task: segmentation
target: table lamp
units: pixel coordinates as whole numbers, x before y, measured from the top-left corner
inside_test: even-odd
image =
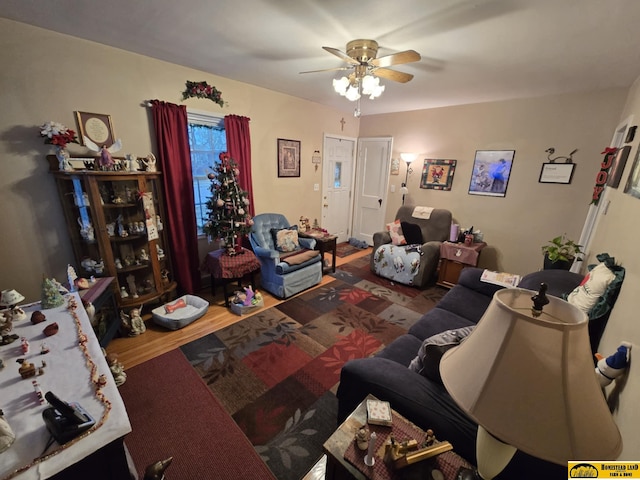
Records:
[[[22,309],[16,306],[26,298],[14,289],[8,289],[2,291],[0,297],[0,306],[10,309],[13,320],[17,321],[26,318],[26,315]]]
[[[457,347],[450,350],[441,358],[440,371],[445,387],[456,402],[479,426],[476,447],[479,474],[485,479],[493,478],[508,464],[517,449],[538,458],[561,465],[573,460],[615,460],[622,450],[622,440],[595,375],[588,333],[588,321],[584,313],[564,300],[545,296],[546,285],[542,284],[541,293],[515,288],[499,290],[471,335]]]

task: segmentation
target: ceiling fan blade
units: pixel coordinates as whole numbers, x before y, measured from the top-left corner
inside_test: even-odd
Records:
[[[370,65],[378,67],[387,67],[393,65],[409,63],[419,61],[421,58],[420,54],[413,50],[404,51],[374,59],[369,62]]]
[[[410,74],[389,69],[383,68],[376,68],[371,71],[377,76],[390,80],[402,83],[406,83],[411,80],[414,76]]]
[[[357,65],[359,62],[350,57],[345,53],[337,49],[336,48],[323,46],[322,48],[328,52],[340,58],[344,61],[348,63]]]
[[[300,74],[315,73],[325,72],[332,71],[337,71],[352,70],[352,67],[335,67],[337,68],[324,69],[308,71],[299,72]]]

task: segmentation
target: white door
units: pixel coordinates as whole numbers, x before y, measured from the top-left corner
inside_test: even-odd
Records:
[[[325,135],[324,140],[323,183],[322,226],[329,232],[338,236],[337,243],[346,242],[350,235],[350,227],[351,223],[353,180],[356,140],[352,138]]]
[[[380,137],[378,138],[359,138],[356,174],[356,192],[355,196],[353,236],[360,240],[366,241],[369,245],[373,245],[373,234],[383,229],[386,207],[386,194],[388,187],[389,175],[392,147],[392,137]]]

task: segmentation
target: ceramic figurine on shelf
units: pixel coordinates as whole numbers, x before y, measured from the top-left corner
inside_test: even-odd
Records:
[[[136,336],[141,334],[146,331],[146,327],[144,322],[140,314],[140,309],[135,308],[130,311],[130,314],[126,314],[123,310],[120,314],[123,326],[128,332],[128,336]]]
[[[0,335],[7,335],[12,331],[13,327],[13,317],[11,311],[7,310],[0,314]]]
[[[115,353],[111,353],[106,355],[106,359],[116,384],[118,387],[125,383],[127,376],[126,372],[124,370],[124,366],[118,359],[117,355]]]
[[[132,298],[138,298],[137,288],[135,282],[135,277],[131,274],[126,277],[126,280],[129,286],[129,290],[131,294]]]
[[[0,410],[0,453],[1,453],[8,449],[13,443],[16,437],[11,427],[5,418],[2,410]]]
[[[115,170],[115,162],[111,154],[118,152],[122,147],[122,143],[119,139],[110,146],[103,145],[102,147],[99,146],[85,135],[83,137],[85,146],[91,150],[100,153],[100,158],[98,159],[98,163],[100,170],[107,171],[111,171]]]
[[[122,286],[120,290],[120,296],[122,299],[130,297],[124,286]]]
[[[151,172],[156,172],[156,157],[152,154],[154,153],[149,153],[143,162],[146,168],[146,171]]]

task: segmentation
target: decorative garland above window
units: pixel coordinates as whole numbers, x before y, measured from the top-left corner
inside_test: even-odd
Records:
[[[186,81],[186,89],[182,93],[182,100],[193,97],[210,99],[222,107],[224,103],[221,92],[216,87],[208,85],[206,81],[196,82]]]

